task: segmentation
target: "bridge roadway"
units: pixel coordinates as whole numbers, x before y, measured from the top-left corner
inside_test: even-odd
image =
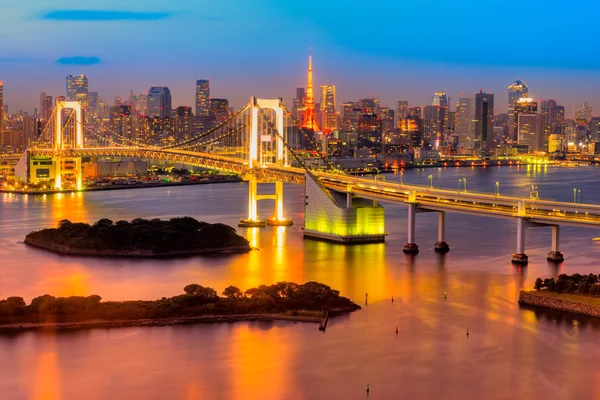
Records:
[[[524,218],[527,222],[548,225],[571,225],[589,227],[600,227],[600,205],[573,203],[454,190],[443,189],[373,180],[369,178],[323,172],[312,171],[326,188],[345,193],[351,193],[355,196],[381,202],[401,204],[416,204],[417,209],[432,211],[444,211],[504,218]],[[243,176],[252,175],[259,180],[277,180],[297,184],[304,184],[305,169],[287,166],[267,165],[262,168],[249,168],[247,162],[240,158],[173,149],[122,147],[99,148],[67,149],[60,152],[60,156],[68,158],[83,157],[132,157],[162,160],[194,166],[208,167],[241,174]],[[51,157],[59,155],[57,151],[50,149],[30,149],[30,155]]]

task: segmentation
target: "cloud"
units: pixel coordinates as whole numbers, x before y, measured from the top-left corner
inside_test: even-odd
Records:
[[[57,63],[63,65],[92,65],[101,63],[101,59],[98,57],[91,57],[76,56],[72,57],[65,57],[57,59]]]
[[[41,17],[41,19],[46,20],[73,21],[119,21],[123,20],[142,21],[150,21],[164,19],[170,17],[173,13],[165,12],[140,12],[109,10],[56,10],[45,13]]]

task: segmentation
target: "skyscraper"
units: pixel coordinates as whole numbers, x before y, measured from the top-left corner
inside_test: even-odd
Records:
[[[438,106],[443,108],[447,108],[448,106],[448,102],[447,98],[446,93],[440,92],[436,92],[433,97],[432,104],[434,106]]]
[[[171,116],[171,94],[169,88],[165,86],[154,86],[149,89],[147,100],[148,104],[147,108],[149,117],[157,117],[161,119],[164,119]]]
[[[519,79],[518,79],[508,86],[508,127],[509,129],[508,134],[511,139],[516,139],[516,132],[515,128],[516,124],[516,120],[514,114],[514,110],[516,102],[521,98],[525,98],[528,97],[528,85],[523,82]]]
[[[444,113],[445,109],[443,107],[435,105],[425,106],[423,112],[423,137],[426,142],[427,143],[433,146],[439,143],[443,129],[443,125]]]
[[[479,90],[481,91],[475,95],[475,116],[476,148],[483,150],[487,148],[492,144],[493,138],[494,101],[494,94],[483,93],[483,90]]]
[[[518,113],[517,119],[518,144],[529,146],[530,151],[539,151],[544,150],[544,115],[539,114]]]
[[[311,130],[315,132],[319,130],[316,120],[316,116],[314,100],[313,85],[312,62],[312,53],[309,53],[309,61],[308,74],[306,96],[305,105],[305,109],[303,119],[302,127]]]
[[[0,80],[0,135],[2,134],[4,125],[3,123],[4,119],[4,108],[3,89],[4,89],[2,80],[1,82]]]
[[[336,110],[336,89],[335,85],[321,85],[321,98],[320,107],[322,126],[324,132],[330,132],[338,130],[338,116]]]
[[[196,80],[196,99],[195,110],[196,116],[203,116],[207,117],[210,116],[210,85],[209,80]]]
[[[85,75],[77,75],[79,76],[68,75],[66,79],[66,101],[78,101],[81,103],[82,107],[87,108],[88,104],[88,77]]]
[[[459,139],[459,146],[470,149],[475,147],[476,132],[475,128],[475,96],[471,95],[469,96],[462,96],[459,98],[458,109],[458,124],[457,131]]]
[[[229,104],[227,99],[212,98],[214,99],[210,99],[210,113],[216,124],[220,124],[228,119],[229,115]]]
[[[396,105],[396,116],[398,117],[398,121],[402,119],[404,119],[408,118],[408,101],[404,100],[400,100]]]
[[[589,102],[585,102],[581,104],[580,110],[577,115],[577,119],[585,120],[589,123],[592,117],[593,113],[592,107],[587,103]]]

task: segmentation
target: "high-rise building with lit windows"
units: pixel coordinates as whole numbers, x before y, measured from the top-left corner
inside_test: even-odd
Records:
[[[448,106],[448,100],[445,92],[436,92],[433,97],[432,104],[434,106],[438,106],[443,108],[447,108]]]
[[[210,99],[210,112],[211,116],[214,120],[217,125],[222,123],[226,121],[229,117],[229,104],[227,99],[212,98],[214,99]]]
[[[3,83],[4,82],[0,81],[0,134],[1,136],[4,126],[4,122],[3,124],[4,118],[4,101],[3,92],[4,88]]]
[[[508,127],[509,129],[508,134],[511,139],[516,139],[516,121],[514,113],[516,103],[519,99],[528,97],[528,85],[519,79],[516,79],[512,84],[508,86]]]
[[[88,104],[88,77],[85,75],[76,75],[78,76],[69,75],[66,79],[66,101],[78,101],[81,103],[82,107],[87,108]]]
[[[321,120],[321,124],[323,132],[330,132],[338,130],[338,115],[336,111],[336,89],[335,85],[321,85],[321,99],[320,106]]]
[[[475,96],[475,148],[482,150],[491,146],[493,139],[494,100],[494,94],[484,93],[482,89]]]
[[[210,116],[210,85],[209,80],[196,80],[196,86],[195,109],[196,116],[203,116],[207,117]]]
[[[457,130],[459,146],[464,148],[471,149],[475,148],[476,135],[475,116],[476,116],[475,107],[476,100],[474,95],[467,96],[460,96],[457,110],[458,116],[458,123]]]
[[[172,107],[171,102],[171,94],[169,88],[165,86],[154,86],[149,89],[147,100],[147,112],[149,117],[153,117],[157,118],[164,119],[171,116],[171,111]]]

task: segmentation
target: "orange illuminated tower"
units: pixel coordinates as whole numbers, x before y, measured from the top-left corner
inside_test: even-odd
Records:
[[[312,73],[312,54],[310,51],[309,56],[308,81],[307,86],[305,104],[304,118],[303,119],[302,128],[310,129],[316,132],[319,130],[316,120],[313,86]]]

